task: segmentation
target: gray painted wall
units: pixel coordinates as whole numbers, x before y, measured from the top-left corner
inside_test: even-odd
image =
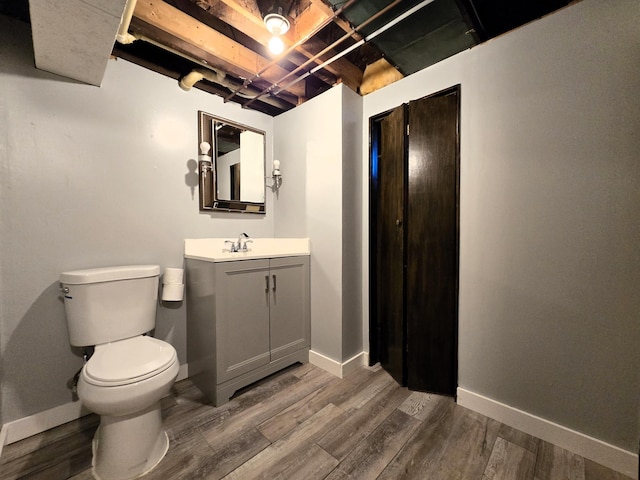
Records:
[[[276,200],[275,231],[277,237],[306,236],[311,238],[311,284],[312,350],[341,363],[362,351],[361,243],[362,195],[360,184],[361,172],[362,97],[341,85],[294,109],[275,118],[275,158],[282,160],[283,186]]]
[[[273,119],[199,91],[183,92],[174,81],[124,61],[110,61],[101,87],[88,86],[35,69],[28,25],[0,16],[0,347],[2,355],[1,420],[2,424],[71,401],[66,382],[81,366],[81,358],[69,346],[63,305],[58,293],[58,276],[64,270],[119,264],[152,263],[175,267],[182,266],[183,238],[236,236],[241,230],[258,237],[273,237],[272,204],[267,204],[267,215],[199,214],[194,160],[197,154],[197,110],[203,110],[267,131],[268,162],[272,161]],[[173,343],[183,364],[186,360],[186,312],[183,304],[159,307],[156,335]]]
[[[277,237],[311,237],[311,346],[313,350],[337,361],[342,361],[342,185],[342,94],[341,85],[275,118],[275,139],[274,158],[281,160],[283,183],[278,196],[275,200],[275,232]]]
[[[361,326],[362,318],[362,234],[361,230],[362,220],[362,196],[361,179],[363,175],[362,162],[362,145],[361,141],[362,129],[362,98],[348,88],[342,87],[342,175],[343,179],[342,190],[342,230],[343,234],[342,251],[342,308],[343,312],[342,329],[342,361],[347,360],[363,351],[362,330]]]
[[[461,230],[459,348],[459,383],[462,387],[633,452],[637,451],[640,428],[638,417],[640,392],[640,257],[639,253],[640,225],[638,210],[640,203],[640,77],[638,70],[640,3],[635,0],[586,0],[451,58],[364,98],[364,118],[455,84],[461,83]],[[367,165],[366,140],[368,135],[366,121],[363,127],[363,165]],[[368,338],[367,306],[363,304],[365,333]],[[369,275],[364,264],[362,277]]]

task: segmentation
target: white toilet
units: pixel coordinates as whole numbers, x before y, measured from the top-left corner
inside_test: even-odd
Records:
[[[83,368],[78,383],[78,397],[87,408],[101,416],[100,425],[93,440],[93,475],[100,480],[122,480],[136,478],[148,472],[160,462],[168,450],[169,441],[162,425],[160,399],[167,395],[178,374],[179,364],[175,349],[169,344],[149,336],[142,335],[154,329],[158,294],[159,265],[143,265],[99,268],[66,272],[60,275],[64,298],[70,341],[73,346],[95,346],[94,352]]]

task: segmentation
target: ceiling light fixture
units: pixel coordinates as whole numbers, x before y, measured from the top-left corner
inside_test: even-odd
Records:
[[[279,37],[285,34],[290,29],[290,21],[284,16],[282,7],[277,7],[271,10],[262,18],[267,29],[272,35],[272,37],[268,44],[269,49],[273,54],[278,55],[284,51],[285,46],[283,40]]]
[[[290,27],[290,23],[288,19],[281,13],[281,7],[277,13],[276,12],[265,15],[263,20],[265,25],[267,29],[271,34],[275,36],[279,36],[284,34],[288,31]]]

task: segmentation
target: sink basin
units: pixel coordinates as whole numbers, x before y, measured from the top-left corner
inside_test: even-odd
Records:
[[[198,259],[213,262],[219,262],[265,258],[282,257],[304,255],[310,255],[310,242],[309,238],[249,238],[254,242],[247,245],[249,250],[246,252],[230,252],[230,244],[224,242],[227,240],[237,241],[237,238],[206,238],[204,239],[185,239],[185,245],[184,254],[185,258]]]

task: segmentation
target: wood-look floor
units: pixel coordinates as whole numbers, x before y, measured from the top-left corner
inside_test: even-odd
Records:
[[[163,403],[165,421],[171,442],[170,450],[159,466],[146,476],[145,480],[166,479],[328,479],[433,479],[496,480],[500,479],[563,480],[621,480],[629,478],[574,454],[459,406],[450,398],[409,391],[400,387],[380,368],[361,368],[341,380],[310,364],[293,366],[241,391],[226,405],[215,409],[189,380],[178,382]],[[7,446],[0,459],[0,479],[91,479],[91,439],[98,422],[96,415],[91,415]]]

